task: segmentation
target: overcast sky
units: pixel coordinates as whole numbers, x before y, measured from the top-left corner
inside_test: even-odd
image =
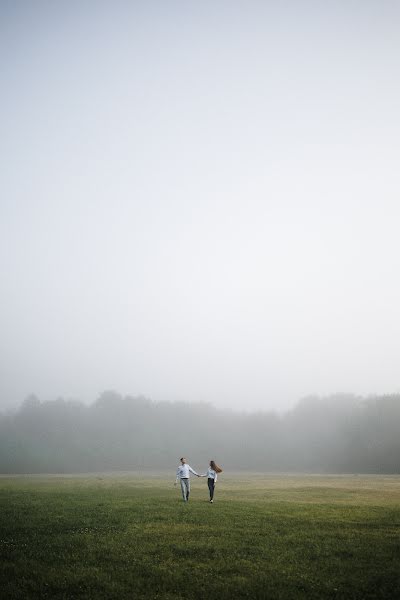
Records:
[[[287,409],[305,394],[347,391],[363,394],[400,391],[400,110],[400,5],[396,0],[290,1],[40,1],[0,0],[0,149],[1,171],[0,228],[0,408],[18,405],[32,391],[44,400],[61,396],[93,401],[104,388],[166,400],[205,401],[237,409]]]

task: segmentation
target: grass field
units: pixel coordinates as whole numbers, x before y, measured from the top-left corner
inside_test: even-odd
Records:
[[[206,479],[193,479],[190,503],[182,503],[178,488],[173,488],[173,474],[144,477],[132,474],[76,476],[0,477],[0,596],[6,600],[35,598],[62,599],[86,598],[95,599],[225,599],[246,598],[285,599],[345,599],[400,598],[400,476],[311,476],[221,475],[214,504],[208,504]]]

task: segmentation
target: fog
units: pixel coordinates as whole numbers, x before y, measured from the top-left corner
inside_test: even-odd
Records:
[[[60,398],[54,401],[42,402],[36,396],[29,396],[15,414],[0,415],[0,473],[59,473],[129,471],[173,470],[180,456],[185,455],[196,469],[204,469],[212,456],[229,472],[245,469],[263,472],[367,473],[400,473],[400,395],[363,398],[350,395],[304,398],[291,410],[280,416],[273,412],[243,413],[218,409],[203,403],[155,403],[143,397],[125,397],[113,391],[105,391],[90,406]]]
[[[16,408],[32,392],[44,402],[63,396],[87,403],[87,411],[102,390],[119,389],[122,395],[145,396],[156,402],[212,403],[214,410],[287,412],[302,396],[347,393],[364,396],[399,393],[400,387],[400,238],[399,233],[400,73],[399,3],[386,0],[324,3],[246,1],[52,2],[0,2],[0,148],[1,170],[0,227],[0,409]]]

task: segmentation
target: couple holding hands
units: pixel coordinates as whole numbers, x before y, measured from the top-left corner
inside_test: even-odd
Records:
[[[207,477],[209,493],[210,495],[210,503],[213,503],[215,485],[217,481],[218,473],[222,473],[222,469],[211,459],[207,473],[203,474],[199,474],[192,469],[186,462],[186,458],[182,457],[180,460],[181,463],[178,467],[176,477],[175,485],[180,481],[182,493],[183,501],[186,502],[189,500],[190,490],[190,473],[192,473],[198,477]]]

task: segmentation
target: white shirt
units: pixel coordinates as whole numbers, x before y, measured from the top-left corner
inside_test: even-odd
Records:
[[[190,472],[197,476],[198,476],[198,472],[197,474],[189,465],[185,463],[186,464],[180,465],[178,466],[176,477],[177,479],[188,478],[190,477]]]
[[[209,467],[206,474],[207,478],[214,479],[215,483],[217,481],[218,477],[218,476],[215,470],[211,469],[211,467]]]

